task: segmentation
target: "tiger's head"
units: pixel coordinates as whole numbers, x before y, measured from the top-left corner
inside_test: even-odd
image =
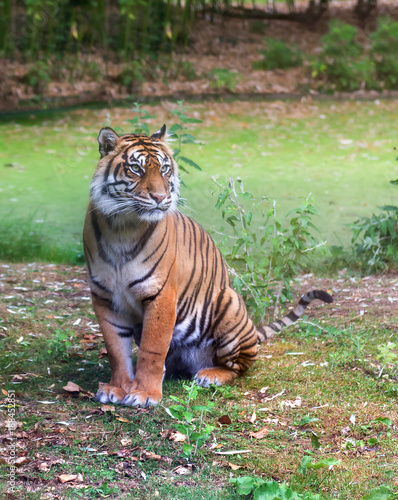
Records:
[[[114,217],[132,221],[158,222],[169,213],[176,210],[179,196],[180,181],[178,175],[178,167],[166,142],[167,131],[165,124],[161,129],[150,136],[129,134],[120,136],[112,129],[108,127],[102,128],[98,136],[99,150],[101,157],[90,187],[91,201],[97,209],[107,217]]]

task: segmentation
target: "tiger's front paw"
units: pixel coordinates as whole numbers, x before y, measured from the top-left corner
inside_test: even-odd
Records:
[[[121,404],[129,406],[134,406],[147,407],[150,405],[157,405],[160,401],[162,397],[162,393],[158,391],[147,392],[140,390],[132,390],[127,394],[121,402]]]
[[[100,402],[104,404],[110,403],[117,404],[121,404],[122,400],[126,397],[126,392],[123,388],[114,386],[109,384],[99,382],[99,388],[95,396],[95,400]]]

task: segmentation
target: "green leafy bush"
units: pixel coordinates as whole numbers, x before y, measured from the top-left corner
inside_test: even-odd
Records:
[[[356,221],[351,227],[353,233],[352,242],[357,257],[366,271],[371,273],[383,271],[398,264],[398,206],[389,205],[381,207],[382,212],[379,214],[374,214],[370,217],[364,217]],[[390,182],[398,186],[398,179]]]
[[[117,80],[122,86],[127,87],[129,92],[133,92],[141,88],[142,85],[145,80],[143,65],[137,61],[132,61],[127,65],[126,65],[118,76]]]
[[[192,381],[189,385],[183,384],[186,395],[186,400],[175,396],[170,396],[171,399],[177,403],[165,408],[167,414],[173,418],[178,420],[179,423],[175,425],[176,430],[184,435],[186,435],[187,439],[182,448],[182,455],[187,459],[196,454],[198,450],[210,436],[215,427],[204,422],[203,418],[205,412],[211,412],[215,406],[212,401],[207,401],[205,405],[192,404],[197,398],[199,393],[205,390],[196,384],[196,381]]]
[[[374,33],[370,35],[371,41],[371,55],[375,68],[378,80],[382,81],[387,89],[398,89],[398,22],[394,22],[389,18],[382,17],[378,21],[378,28]]]
[[[237,84],[237,74],[224,68],[214,68],[209,72],[210,84],[211,88],[223,89],[227,89],[232,92],[233,92]]]
[[[229,481],[237,487],[237,493],[240,495],[253,495],[254,500],[323,500],[324,497],[322,497],[318,494],[307,492],[303,494],[299,494],[288,487],[286,483],[279,484],[277,481],[269,481],[267,482],[260,478],[254,478],[246,475],[245,477],[233,478]]]
[[[265,197],[258,201],[254,199],[253,195],[245,191],[242,180],[230,178],[228,184],[213,178],[218,187],[218,199],[215,207],[222,210],[222,217],[228,226],[212,231],[222,238],[219,245],[226,259],[232,279],[233,287],[244,299],[257,321],[263,319],[266,307],[272,303],[276,305],[292,300],[291,286],[294,279],[304,267],[308,265],[315,253],[324,251],[323,244],[313,234],[317,229],[312,222],[313,216],[317,214],[317,209],[309,197],[303,201],[300,207],[289,212],[285,221],[279,218],[276,211],[276,202],[271,202]],[[259,235],[254,228],[253,220],[262,228]]]
[[[357,41],[357,30],[355,27],[338,20],[331,20],[329,32],[321,38],[322,46],[322,51],[318,60],[312,62],[312,78],[323,78],[325,81],[321,87],[328,89],[332,89],[350,91],[356,90],[363,86],[370,88],[375,87],[375,67],[373,61],[368,57],[361,57],[363,53],[363,46]]]
[[[32,64],[23,79],[27,86],[32,87],[35,92],[39,94],[45,92],[47,89],[48,85],[51,81],[51,68],[47,61],[37,61],[33,66]]]
[[[303,64],[302,52],[295,46],[288,47],[284,41],[281,41],[270,38],[266,38],[266,49],[260,50],[260,52],[263,56],[262,60],[253,63],[253,68],[260,70],[287,69],[291,67],[300,66]]]

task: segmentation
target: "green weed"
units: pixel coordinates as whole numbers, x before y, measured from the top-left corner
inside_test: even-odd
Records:
[[[178,404],[165,407],[166,412],[172,417],[178,420],[180,423],[175,425],[176,430],[187,436],[187,442],[183,444],[182,451],[182,455],[187,459],[196,455],[198,450],[210,436],[215,427],[205,423],[203,419],[205,412],[211,412],[215,405],[212,401],[207,401],[205,405],[192,404],[197,398],[199,392],[204,390],[193,381],[190,385],[183,384],[183,388],[186,393],[186,399],[174,396],[169,397]]]
[[[228,264],[233,286],[243,298],[257,320],[263,319],[266,307],[271,304],[276,305],[292,300],[291,284],[301,268],[307,266],[313,256],[312,254],[320,251],[324,244],[316,239],[312,233],[317,230],[311,220],[318,210],[309,197],[303,201],[300,207],[289,212],[287,220],[283,220],[277,217],[275,201],[271,202],[266,198],[256,201],[251,193],[246,192],[241,178],[230,178],[228,184],[213,179],[219,189],[216,209],[222,209],[221,216],[228,226],[212,231],[222,238],[221,249]],[[258,214],[262,217],[260,234],[252,228],[252,220]]]
[[[214,88],[221,89],[227,89],[232,92],[234,91],[237,84],[238,78],[237,72],[236,73],[224,68],[213,68],[209,74],[210,82],[210,86]]]
[[[288,69],[292,67],[301,66],[303,63],[303,59],[302,52],[295,46],[289,46],[283,41],[276,40],[271,38],[266,38],[266,49],[260,50],[260,53],[264,58],[253,63],[253,68],[259,70]]]

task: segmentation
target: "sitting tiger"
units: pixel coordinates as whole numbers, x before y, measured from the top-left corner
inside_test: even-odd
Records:
[[[177,207],[180,184],[177,165],[166,142],[167,134],[165,125],[150,137],[143,135],[124,135],[119,137],[110,127],[102,128],[98,137],[101,158],[91,183],[90,198],[84,229],[84,248],[94,308],[105,341],[111,368],[111,381],[100,386],[95,398],[103,403],[116,403],[132,406],[156,405],[161,400],[163,376],[193,376],[198,384],[205,387],[211,384],[220,385],[231,382],[246,371],[255,361],[259,344],[299,318],[312,300],[318,299],[328,303],[334,301],[327,292],[315,290],[303,296],[296,308],[283,319],[268,326],[256,328],[249,317],[243,300],[231,287],[227,269],[220,252],[207,232],[197,223],[180,212]],[[132,342],[133,338],[139,347],[136,368],[132,367]]]

